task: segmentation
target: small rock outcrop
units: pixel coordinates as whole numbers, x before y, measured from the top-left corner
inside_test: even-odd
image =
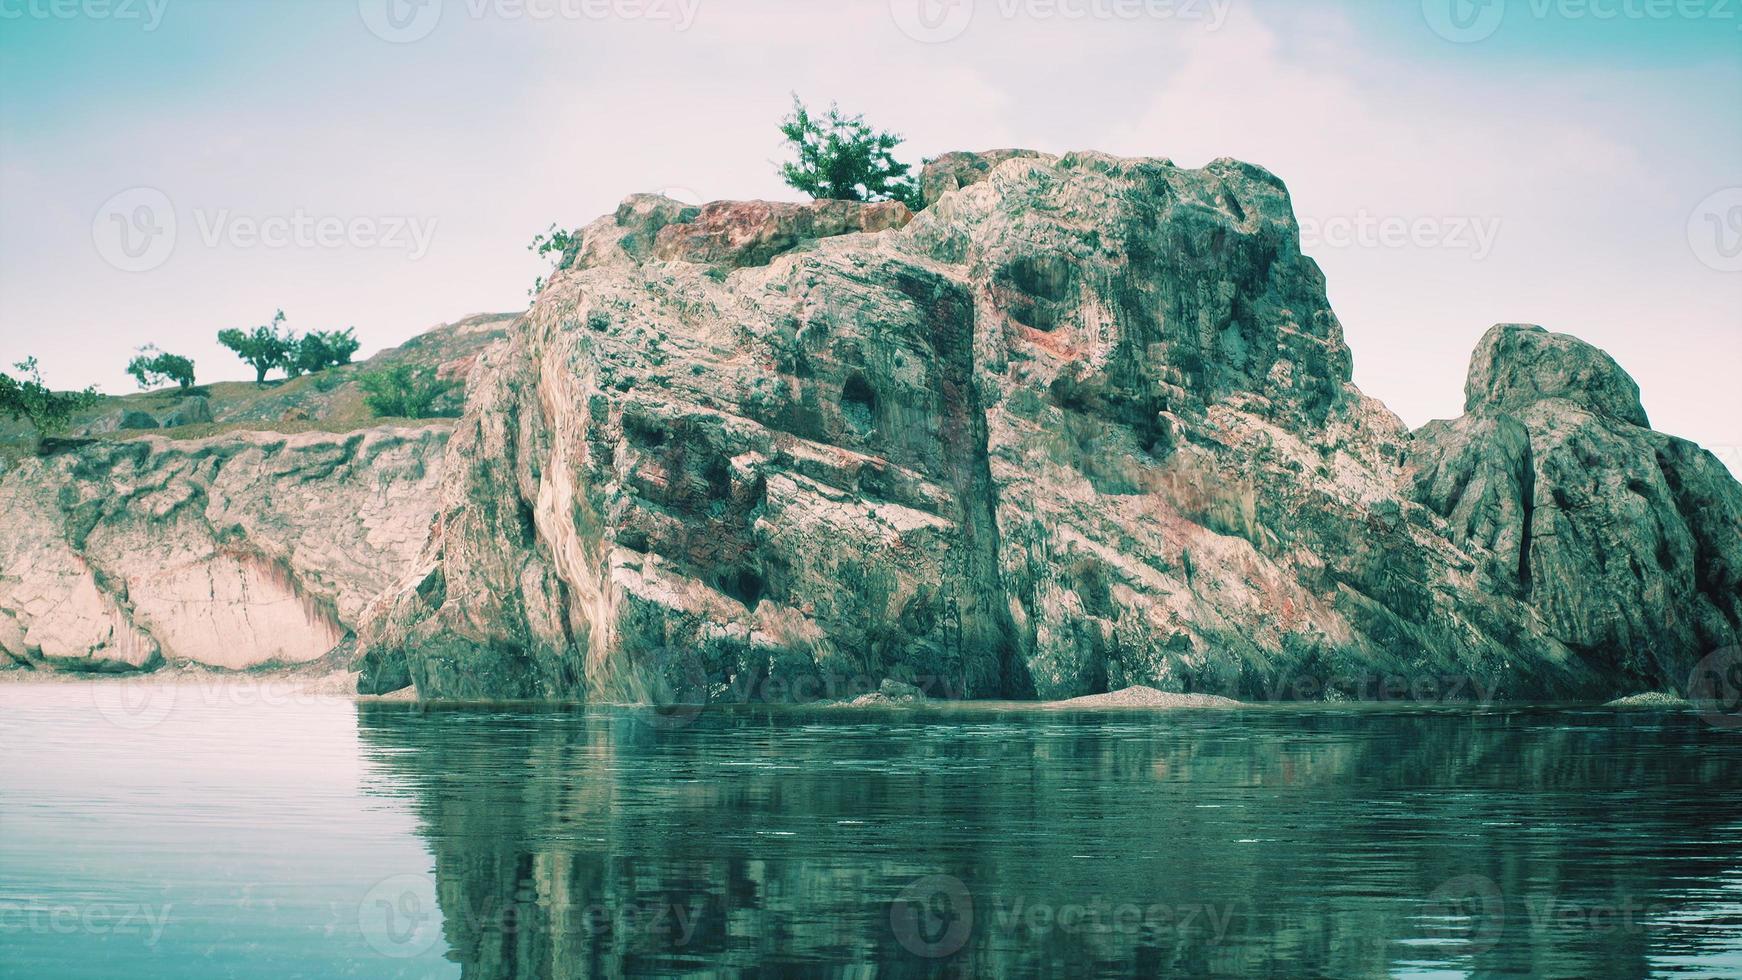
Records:
[[[1464,418],[1424,426],[1410,442],[1417,499],[1447,521],[1453,541],[1479,561],[1493,587],[1528,604],[1547,632],[1624,689],[1651,688],[1654,682],[1684,683],[1702,655],[1736,643],[1742,606],[1742,489],[1719,460],[1690,443],[1650,430],[1634,381],[1605,353],[1576,339],[1534,326],[1508,324],[1494,327],[1480,343],[1471,365]]]
[[[173,428],[210,423],[215,420],[209,398],[198,396],[190,396],[181,399],[175,408],[163,418],[162,424],[164,428]]]
[[[1504,327],[1485,344],[1471,379],[1471,415],[1415,433],[1351,384],[1351,358],[1280,179],[1232,159],[1192,171],[1163,160],[1000,151],[940,157],[921,178],[930,206],[916,216],[877,206],[718,204],[700,209],[641,195],[587,228],[508,346],[484,359],[450,449],[435,531],[415,573],[369,615],[361,637],[366,691],[413,684],[424,697],[606,698],[675,685],[723,691],[797,687],[839,677],[941,680],[968,697],[1068,698],[1140,686],[1253,700],[1328,696],[1599,697],[1684,683],[1675,672],[1737,632],[1735,482],[1696,448],[1645,429],[1634,386],[1601,352],[1556,336]]]

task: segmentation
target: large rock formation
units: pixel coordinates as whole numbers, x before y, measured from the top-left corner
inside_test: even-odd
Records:
[[[529,314],[460,320],[381,356],[467,380],[466,412],[456,424],[332,433],[368,418],[349,370],[272,387],[212,385],[209,404],[164,393],[113,400],[83,422],[87,442],[62,445],[0,473],[0,650],[28,666],[126,670],[185,660],[232,668],[310,661],[359,639],[363,691],[416,687],[424,697],[634,698],[853,696],[895,680],[940,696],[1065,698],[1131,687],[1243,697],[1610,697],[1644,688],[1680,689],[1700,656],[1737,641],[1742,605],[1742,489],[1709,453],[1649,429],[1635,384],[1602,351],[1535,327],[1495,327],[1471,365],[1466,416],[1414,432],[1351,385],[1351,357],[1280,180],[1230,159],[1191,171],[1162,160],[1004,150],[939,157],[920,178],[927,206],[916,216],[900,204],[721,202],[699,207],[641,194],[583,230]],[[122,410],[176,427],[150,435],[113,431]]]
[[[1505,328],[1489,338],[1472,373],[1470,416],[1416,434],[1350,384],[1351,362],[1316,263],[1302,254],[1287,191],[1269,172],[1227,159],[1194,171],[1156,160],[1003,151],[943,158],[922,180],[930,206],[912,219],[892,205],[712,205],[704,210],[641,195],[587,228],[510,343],[484,357],[449,451],[435,531],[416,569],[366,617],[364,690],[414,685],[427,697],[628,697],[676,685],[768,698],[846,677],[929,681],[966,696],[1076,696],[1132,685],[1253,697],[1375,696],[1605,696],[1649,685],[1680,686],[1684,665],[1737,635],[1739,488],[1709,456],[1646,429],[1631,382],[1600,353],[1568,339]]]
[[[1742,496],[1733,477],[1714,456],[1685,441],[1651,431],[1635,384],[1608,355],[1573,338],[1532,326],[1499,325],[1484,338],[1471,365],[1464,418],[1425,426],[1411,443],[1419,499],[1447,521],[1454,541],[1480,560],[1491,587],[1529,603],[1548,631],[1622,688],[1657,688],[1664,680],[1683,681],[1702,654],[1735,643],[1742,616]]]

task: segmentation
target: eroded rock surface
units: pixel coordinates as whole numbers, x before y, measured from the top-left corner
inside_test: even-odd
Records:
[[[428,534],[448,430],[438,427],[282,436],[255,432],[180,442],[157,437],[84,446],[76,451],[23,460],[0,478],[0,652],[24,665],[75,670],[129,670],[185,661],[233,670],[323,658],[353,632],[367,603],[411,567]]]
[[[759,204],[693,207],[642,195],[590,226],[508,346],[486,357],[451,447],[435,531],[415,575],[374,609],[363,632],[366,691],[413,684],[428,697],[623,697],[656,686],[765,691],[762,681],[854,677],[939,680],[966,696],[1071,697],[1135,686],[1256,698],[1305,696],[1379,678],[1497,697],[1606,695],[1683,682],[1670,671],[1736,631],[1735,566],[1720,539],[1737,537],[1734,481],[1690,446],[1645,430],[1631,381],[1590,348],[1502,335],[1471,385],[1474,415],[1417,435],[1351,385],[1350,354],[1277,177],[1231,159],[1190,171],[1161,160],[1003,152],[943,158],[921,179],[933,204],[907,223],[836,222],[796,247]],[[1597,453],[1618,487],[1637,480],[1655,498],[1586,520],[1570,469],[1582,453]],[[1619,678],[1612,643],[1665,616],[1683,623]],[[1672,515],[1682,522],[1639,552],[1611,525]],[[1583,412],[1580,432],[1539,436],[1549,404]],[[1572,586],[1595,563],[1616,577],[1587,595]],[[1630,609],[1617,603],[1632,580],[1659,591]]]
[[[1648,688],[1665,679],[1680,687],[1702,655],[1736,643],[1742,616],[1742,489],[1719,460],[1690,443],[1649,429],[1636,384],[1607,354],[1569,336],[1527,325],[1493,327],[1471,361],[1465,417],[1424,427],[1411,443],[1419,499],[1448,521],[1454,541],[1481,561],[1493,586],[1522,599],[1539,616],[1546,630],[1612,679],[1620,690]]]

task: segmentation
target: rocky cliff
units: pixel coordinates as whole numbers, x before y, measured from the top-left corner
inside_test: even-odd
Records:
[[[1163,160],[1005,151],[939,157],[921,178],[927,206],[916,216],[899,204],[722,202],[700,207],[639,195],[586,228],[523,320],[490,319],[493,334],[447,367],[469,375],[465,414],[452,426],[291,435],[188,430],[78,446],[21,462],[0,477],[0,649],[28,665],[132,670],[185,659],[231,668],[345,655],[355,633],[364,692],[414,687],[430,698],[785,698],[854,695],[889,678],[957,697],[1062,698],[1139,685],[1248,698],[1608,697],[1645,688],[1680,689],[1698,658],[1737,641],[1742,619],[1742,489],[1709,453],[1649,429],[1636,386],[1605,353],[1536,327],[1496,326],[1471,363],[1465,416],[1414,431],[1351,384],[1351,356],[1277,177],[1234,160],[1186,170]],[[250,412],[288,418],[295,388]]]
[[[1697,658],[1738,638],[1742,491],[1709,454],[1648,429],[1633,383],[1599,350],[1534,328],[1496,327],[1473,363],[1466,417],[1413,432],[1351,385],[1351,358],[1279,179],[1230,159],[1194,171],[1156,160],[1002,151],[941,157],[924,176],[928,207],[913,217],[898,205],[722,203],[700,208],[640,195],[587,228],[510,342],[484,358],[449,448],[432,535],[410,574],[363,617],[364,690],[415,686],[424,697],[639,697],[658,691],[778,699],[860,677],[924,682],[958,696],[1063,697],[1140,684],[1245,697],[1408,696],[1593,697],[1682,683]]]
[[[167,663],[194,663],[229,669],[304,663],[324,657],[352,633],[368,600],[390,586],[423,546],[434,510],[432,498],[447,432],[443,426],[418,429],[381,429],[345,435],[252,433],[187,441],[150,438],[97,445],[21,463],[0,479],[0,648],[22,665],[81,670],[151,669]]]
[[[358,371],[409,361],[461,378],[481,352],[502,341],[514,317],[482,316],[446,325],[359,365],[272,385],[220,384],[107,399],[78,422],[76,434],[0,464],[0,665],[75,671],[134,671],[189,664],[230,670],[302,664],[330,657],[342,668],[367,605],[412,567],[428,537],[452,422],[370,420],[356,382]]]

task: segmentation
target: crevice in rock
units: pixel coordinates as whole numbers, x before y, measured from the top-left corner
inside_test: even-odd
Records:
[[[1534,452],[1527,444],[1519,478],[1521,487],[1521,502],[1522,512],[1517,573],[1521,595],[1528,601],[1532,591],[1531,553],[1533,544],[1536,484]]]

